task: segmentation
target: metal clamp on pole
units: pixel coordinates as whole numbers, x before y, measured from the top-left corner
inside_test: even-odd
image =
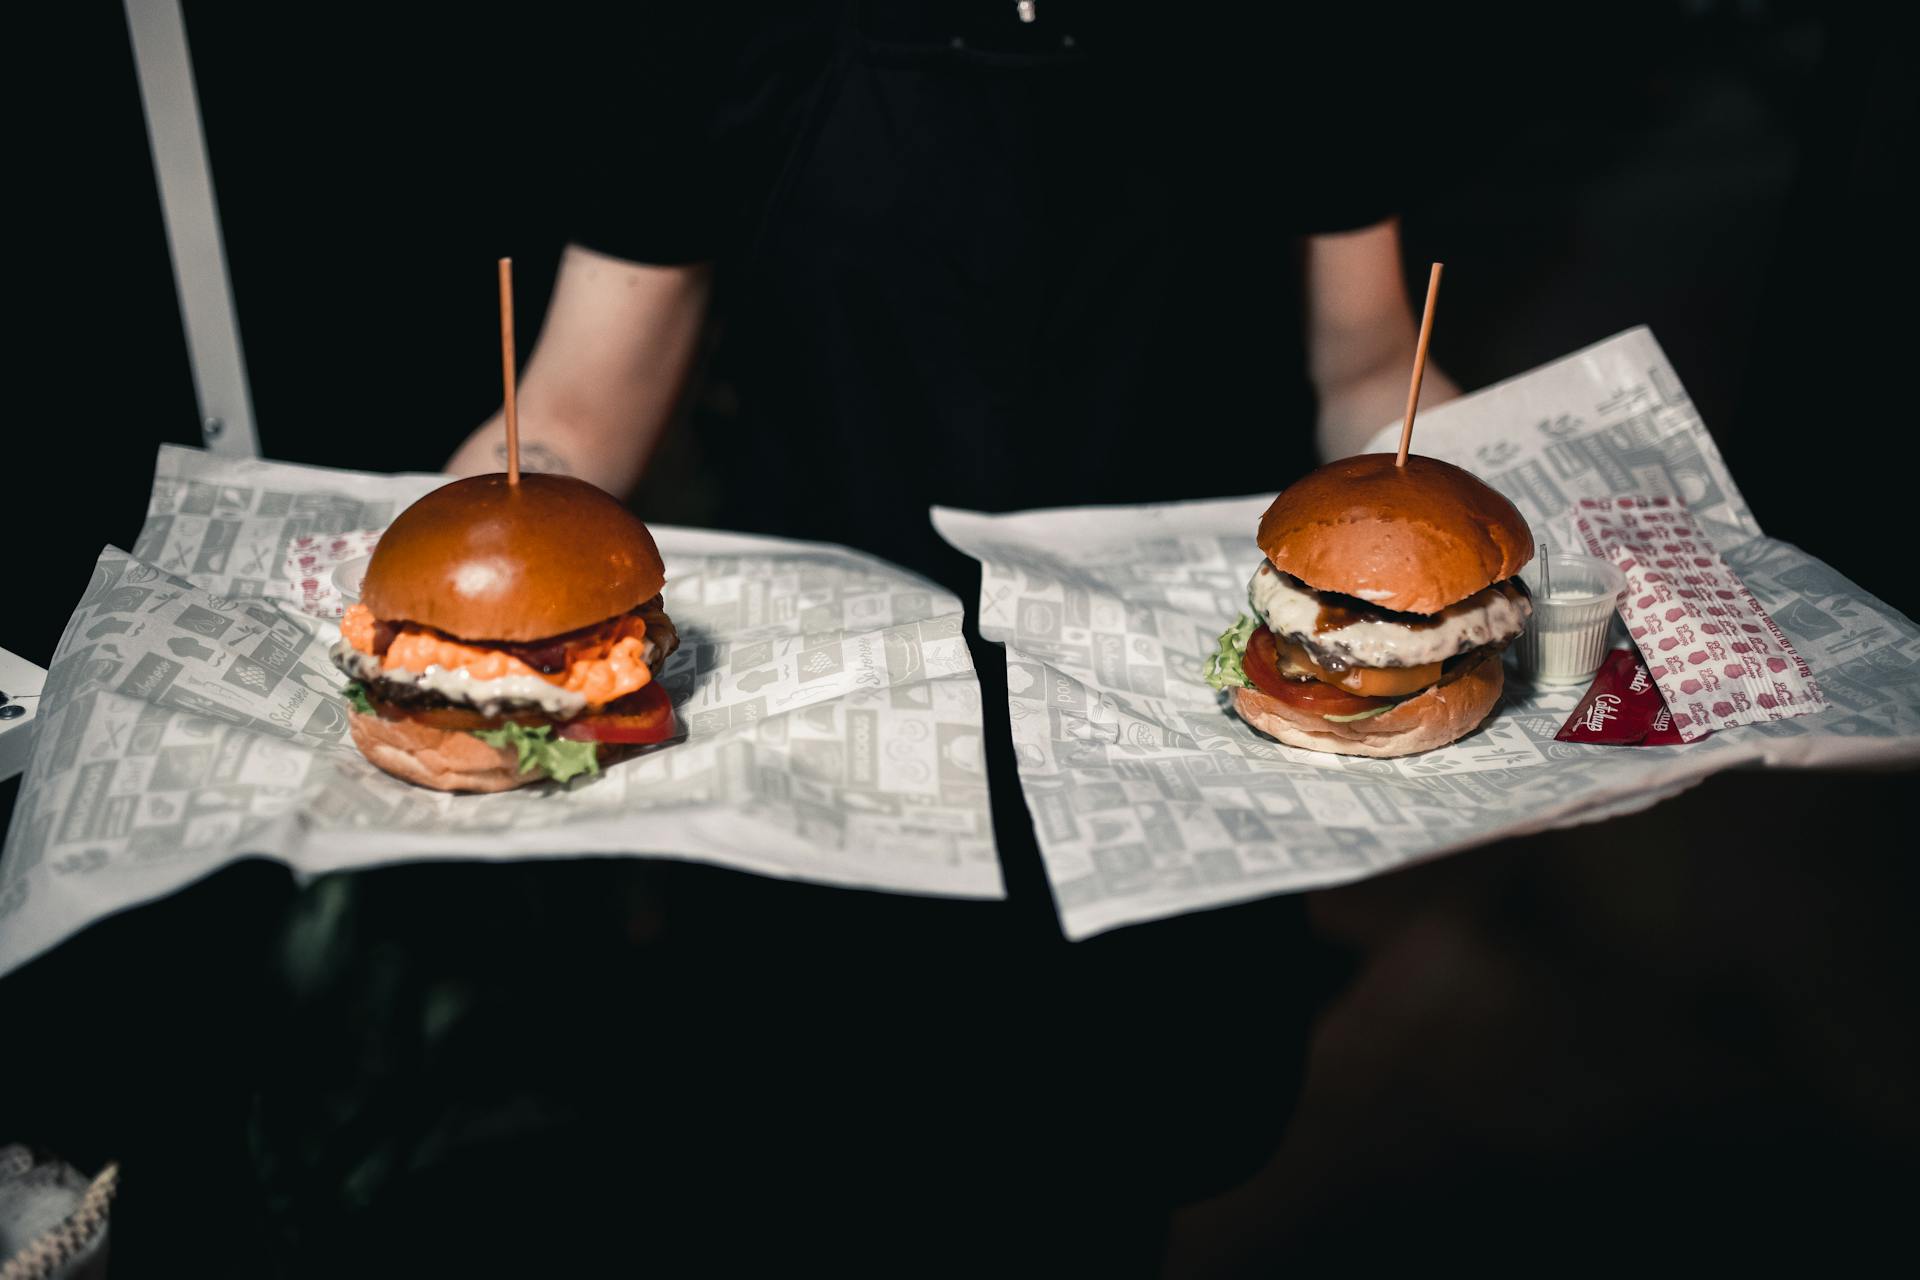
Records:
[[[47,673],[38,666],[0,648],[0,783],[19,774],[26,768],[38,723],[35,715]]]

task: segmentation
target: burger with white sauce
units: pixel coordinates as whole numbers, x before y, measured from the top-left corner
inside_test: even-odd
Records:
[[[1206,670],[1209,684],[1230,692],[1234,709],[1249,724],[1287,745],[1339,754],[1381,757],[1409,755],[1447,744],[1473,731],[1497,705],[1504,683],[1501,652],[1527,625],[1532,601],[1516,574],[1535,552],[1528,524],[1509,500],[1462,468],[1426,457],[1370,453],[1321,466],[1278,495],[1261,520],[1256,541],[1266,557],[1249,582],[1250,611],[1223,634]]]
[[[469,477],[433,491],[402,512],[380,539],[367,568],[359,601],[346,611],[332,658],[351,678],[349,732],[369,761],[405,781],[445,791],[488,792],[597,772],[611,759],[676,735],[672,702],[655,677],[679,639],[661,604],[665,569],[649,529],[621,504],[589,483],[563,476],[528,473],[512,484],[504,473]]]

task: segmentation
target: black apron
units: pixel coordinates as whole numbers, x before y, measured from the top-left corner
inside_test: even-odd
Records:
[[[1196,160],[1168,162],[1179,142],[1151,85],[1128,98],[1095,47],[984,49],[877,37],[851,6],[831,68],[810,98],[746,259],[722,288],[746,428],[725,443],[731,525],[857,545],[931,575],[960,594],[983,699],[994,822],[1009,901],[958,903],[759,884],[744,893],[760,905],[833,942],[808,948],[793,989],[815,991],[826,1074],[864,1083],[830,1091],[843,1111],[841,1175],[884,1198],[863,1169],[927,1192],[905,1215],[950,1239],[1049,1239],[1086,1274],[1150,1273],[1168,1208],[1244,1180],[1272,1153],[1294,1101],[1323,960],[1309,942],[1301,900],[1285,897],[1127,929],[1071,945],[1062,937],[1014,766],[1002,648],[977,636],[978,567],[937,540],[926,514],[930,502],[995,509],[1243,492],[1270,484],[1284,462],[1251,476],[1194,445],[1196,426],[1237,401],[1206,386],[1221,360],[1283,391],[1267,407],[1295,428],[1297,459],[1309,458],[1311,409],[1293,308],[1254,307],[1263,324],[1223,336],[1200,327],[1192,309],[1244,294],[1299,299],[1292,252],[1270,253],[1252,279],[1222,279],[1191,204]],[[742,920],[739,886],[727,885],[714,917]],[[894,1070],[912,1086],[862,1092]]]
[[[1219,496],[1276,489],[1311,466],[1313,402],[1301,337],[1297,211],[1273,192],[1266,155],[1253,156],[1248,132],[1219,126],[1254,114],[1244,80],[1213,86],[1153,69],[1162,60],[1137,47],[1168,25],[1127,14],[1068,34],[1054,3],[1028,37],[1011,4],[946,6],[977,18],[962,30],[901,20],[890,5],[848,5],[828,70],[805,99],[770,194],[749,221],[748,249],[721,269],[722,373],[740,394],[739,424],[717,442],[724,524],[863,546],[960,589],[971,580],[971,565],[940,541],[926,516],[929,503],[985,510]]]

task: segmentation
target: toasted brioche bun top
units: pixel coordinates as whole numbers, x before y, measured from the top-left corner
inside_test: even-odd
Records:
[[[431,492],[403,511],[377,543],[362,586],[362,601],[380,620],[417,622],[465,639],[525,642],[556,636],[626,612],[661,592],[666,577],[659,551],[647,527],[614,498],[587,482],[558,475],[523,473],[517,486],[499,473],[461,479]]]
[[[1276,567],[1318,590],[1347,594],[1389,610],[1430,614],[1515,574],[1533,555],[1534,543],[1525,519],[1507,498],[1462,468],[1431,458],[1410,454],[1404,467],[1396,466],[1394,454],[1366,454],[1335,461],[1313,471],[1280,493],[1261,519],[1257,542]]]

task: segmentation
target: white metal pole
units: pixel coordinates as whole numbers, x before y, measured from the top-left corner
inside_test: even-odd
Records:
[[[124,0],[200,413],[204,444],[215,453],[258,457],[259,451],[236,313],[230,284],[210,166],[202,128],[180,0]]]

